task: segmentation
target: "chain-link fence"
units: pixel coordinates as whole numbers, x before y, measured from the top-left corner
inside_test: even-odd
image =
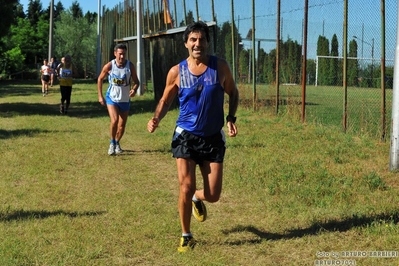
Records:
[[[146,78],[154,81],[154,73],[165,72],[156,79],[163,79],[170,66],[176,63],[177,57],[172,54],[184,54],[185,50],[174,35],[179,34],[178,29],[195,20],[202,20],[208,22],[216,22],[217,26],[213,30],[211,52],[226,59],[230,64],[241,92],[242,104],[250,108],[269,110],[273,112],[283,113],[312,122],[341,126],[345,131],[385,138],[389,131],[393,78],[393,66],[396,41],[397,1],[355,0],[310,0],[306,1],[276,0],[249,1],[227,0],[192,1],[178,0],[143,0],[143,33],[145,37],[145,52]],[[127,37],[135,35],[135,23],[137,14],[135,7],[135,0],[129,0],[119,4],[113,9],[105,11],[102,18],[102,45],[106,60],[112,57],[112,47],[115,40],[130,42]],[[154,70],[153,61],[158,62],[160,54],[147,52],[154,49],[162,50],[163,66]],[[303,71],[304,46],[306,49],[306,72]],[[347,49],[343,49],[345,40]]]

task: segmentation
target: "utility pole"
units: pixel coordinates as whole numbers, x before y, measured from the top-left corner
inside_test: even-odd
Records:
[[[236,71],[235,66],[236,68],[236,60],[235,56],[236,52],[235,39],[235,31],[234,14],[234,0],[231,0],[231,10],[232,22],[231,26],[232,38],[232,66],[233,78],[236,83]]]
[[[142,95],[144,92],[143,87],[144,89],[144,84],[143,75],[144,77],[142,66],[142,51],[143,47],[142,36],[142,9],[141,0],[136,0],[137,16],[137,62],[136,67],[137,73],[138,79],[139,77],[140,85],[138,91],[138,95]]]
[[[398,96],[399,90],[399,20],[397,21],[396,44],[394,64],[393,93],[392,104],[391,133],[390,159],[389,170],[393,171],[398,169],[399,165],[399,106],[399,94]],[[399,10],[399,4],[398,6],[398,12]],[[399,19],[399,12],[398,14],[398,19]]]
[[[97,24],[97,58],[96,73],[96,77],[97,79],[100,74],[101,70],[101,39],[100,28],[101,10],[101,0],[98,0],[98,5]]]
[[[255,64],[255,0],[252,0],[252,71],[253,95],[253,107],[255,111],[256,109],[257,96],[256,91],[256,69],[257,71]]]
[[[53,28],[54,24],[53,20],[54,0],[51,0],[50,5],[50,16],[49,33],[49,39],[48,56],[48,61],[49,63],[52,56],[53,58]]]

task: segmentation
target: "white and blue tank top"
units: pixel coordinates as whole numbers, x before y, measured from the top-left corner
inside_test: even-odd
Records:
[[[109,96],[112,101],[120,103],[126,102],[130,102],[130,95],[129,97],[130,90],[131,78],[130,61],[127,59],[124,67],[118,67],[115,59],[111,61],[111,69],[109,72],[108,78],[109,82],[109,86],[107,90],[107,96]]]

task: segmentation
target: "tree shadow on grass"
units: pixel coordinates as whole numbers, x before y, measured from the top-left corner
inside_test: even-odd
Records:
[[[44,219],[55,216],[64,216],[72,218],[74,218],[86,216],[96,216],[101,215],[105,213],[104,211],[84,212],[68,212],[60,210],[54,211],[47,211],[43,210],[39,211],[33,211],[17,210],[12,212],[6,211],[5,213],[1,212],[0,213],[0,222],[5,222],[16,221],[36,219]]]
[[[11,96],[29,96],[37,94],[41,94],[41,82],[40,80],[36,81],[6,81],[2,80],[1,82],[0,80],[0,87],[1,89],[0,98],[3,98]]]
[[[59,109],[61,105],[57,104],[37,103],[18,102],[13,103],[4,103],[0,104],[0,117],[9,117],[25,115],[42,115],[61,116]],[[80,118],[82,119],[100,117],[108,117],[108,112],[106,107],[101,105],[97,102],[71,102],[70,108],[67,116],[70,117]],[[129,115],[143,113],[153,113],[157,103],[153,100],[141,100],[132,102],[130,108]]]
[[[143,155],[147,156],[149,154],[155,154],[153,155],[160,154],[169,154],[171,153],[171,149],[170,146],[165,146],[165,147],[157,149],[145,149],[135,150],[127,149],[123,149],[123,153],[115,155],[114,157],[129,156],[138,156]]]
[[[60,111],[60,104],[35,103],[19,102],[14,103],[4,103],[0,104],[0,117],[27,116],[32,115],[57,116],[61,116]],[[108,116],[107,110],[98,103],[90,102],[81,102],[77,103],[71,103],[70,112],[68,116],[87,118],[95,117]]]
[[[332,220],[324,222],[316,222],[306,228],[289,230],[285,233],[275,233],[262,231],[252,225],[239,225],[227,230],[222,230],[222,233],[226,235],[244,233],[252,233],[254,237],[230,241],[226,241],[228,245],[233,245],[254,244],[262,242],[262,240],[284,240],[298,238],[306,236],[317,235],[326,232],[345,232],[353,228],[372,226],[373,223],[379,223],[383,222],[390,223],[399,223],[399,210],[391,213],[385,213],[368,216],[362,216],[354,215],[350,217],[338,220]]]
[[[33,137],[36,135],[43,133],[45,134],[48,133],[55,133],[59,131],[52,131],[39,129],[35,128],[37,129],[26,129],[10,130],[6,130],[0,129],[0,139],[4,139],[15,138],[22,136]],[[72,130],[68,131],[62,131],[63,133],[68,132],[76,132],[76,130]]]
[[[101,105],[97,102],[78,102],[76,103],[71,103],[70,110],[68,116],[80,118],[87,118],[100,117],[104,116],[107,117],[108,115],[107,107]],[[130,102],[129,116],[132,115],[144,113],[151,113],[152,114],[155,110],[157,103],[153,100],[138,100]],[[59,105],[56,106],[59,108]]]

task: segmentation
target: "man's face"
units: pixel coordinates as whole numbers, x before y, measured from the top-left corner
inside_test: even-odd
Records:
[[[188,50],[191,57],[196,58],[196,59],[206,55],[207,47],[208,49],[208,44],[205,33],[201,31],[197,32],[192,32],[189,34],[187,42],[186,41],[185,46]]]
[[[118,66],[122,66],[125,62],[125,58],[126,52],[124,49],[116,49],[118,50],[114,51],[114,55]]]

